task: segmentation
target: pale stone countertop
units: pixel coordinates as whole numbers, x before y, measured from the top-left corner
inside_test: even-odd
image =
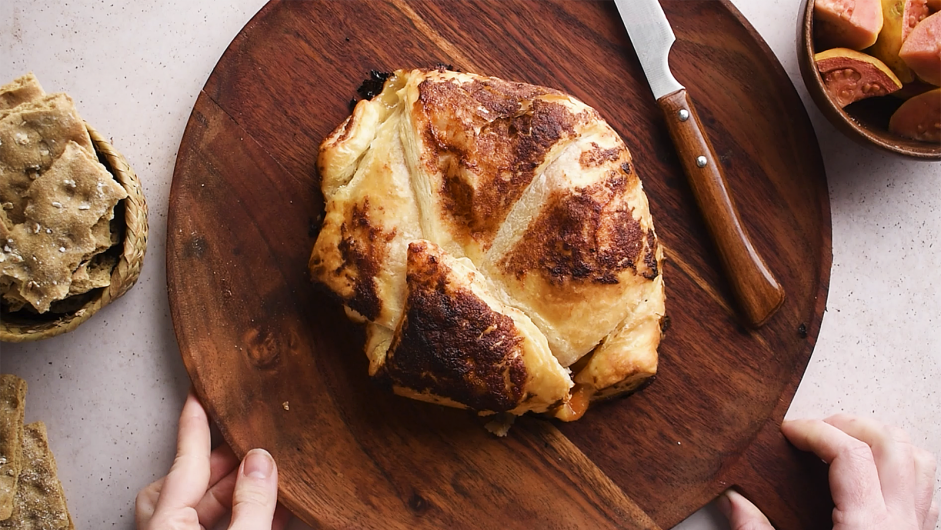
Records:
[[[39,2],[30,0],[0,1],[0,84],[33,70],[47,90],[69,92],[83,117],[114,142],[141,178],[150,210],[149,248],[139,283],[125,296],[70,334],[37,343],[2,346],[2,370],[28,380],[27,421],[45,420],[73,517],[79,529],[132,528],[134,499],[138,489],[167,472],[175,450],[176,419],[189,384],[173,334],[166,295],[165,242],[169,188],[178,145],[196,97],[222,52],[250,17],[264,4],[263,0],[124,0]],[[838,133],[811,104],[799,78],[794,41],[799,0],[733,0],[778,56],[809,108],[827,168],[832,212],[833,262],[828,305],[816,350],[787,417],[820,417],[841,411],[867,415],[906,428],[915,443],[941,455],[941,204],[941,163],[914,163],[860,147]],[[683,528],[722,528],[713,511],[703,510],[684,523]]]

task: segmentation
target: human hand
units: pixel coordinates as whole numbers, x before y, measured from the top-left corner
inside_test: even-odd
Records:
[[[870,419],[839,414],[823,420],[806,420],[784,421],[782,433],[799,449],[812,452],[829,464],[829,481],[835,507],[833,513],[833,530],[934,530],[939,516],[938,502],[933,499],[936,465],[935,455],[912,445],[906,432]],[[751,530],[772,529],[770,523],[758,509],[738,493],[730,490],[717,503],[729,519],[732,530]]]
[[[224,444],[212,451],[208,416],[195,394],[191,391],[183,408],[179,422],[177,455],[168,475],[147,486],[138,494],[136,502],[136,521],[138,530],[210,530],[231,510],[230,530],[279,530],[285,527],[292,514],[276,503],[278,478],[276,465],[270,454],[262,449],[252,449],[241,463],[230,448]]]

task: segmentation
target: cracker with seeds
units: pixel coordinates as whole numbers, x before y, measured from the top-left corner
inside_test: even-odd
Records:
[[[1,87],[0,88],[0,109],[9,109],[24,103],[35,101],[45,96],[45,93],[33,73],[29,73]]]
[[[69,296],[81,294],[85,293],[93,289],[110,286],[111,273],[117,262],[117,257],[105,254],[98,254],[80,265],[73,274],[70,286]]]
[[[17,480],[22,468],[22,445],[24,434],[24,423],[25,397],[27,390],[27,385],[25,381],[11,374],[0,374],[0,520],[10,518],[13,508],[13,503]]]
[[[119,242],[120,230],[112,230],[116,204],[128,196],[124,189],[98,160],[84,121],[80,118],[70,97],[65,94],[45,94],[34,75],[27,74],[0,88],[0,302],[6,312],[24,311],[33,313],[60,312],[65,302],[70,308],[84,293],[108,286],[116,259],[99,256]]]
[[[13,528],[19,530],[74,530],[67,506],[63,488],[57,476],[57,470],[54,457],[49,447],[45,425],[41,421],[24,426],[23,450],[23,467],[19,477],[14,502],[13,512],[10,518],[0,521],[0,528]]]
[[[105,211],[102,217],[91,229],[92,237],[96,245],[95,250],[84,256],[82,261],[84,262],[96,255],[100,254],[119,242],[119,234],[112,230],[112,221],[114,218],[114,207]]]
[[[27,205],[24,210],[24,222],[8,229],[0,222],[0,279],[6,278],[16,295],[7,299],[23,298],[40,314],[48,311],[52,303],[69,296],[73,276],[82,262],[111,245],[111,234],[93,230],[103,222],[110,222],[116,204],[128,195],[103,166],[76,142],[69,142],[62,154],[51,167],[34,181],[26,193]]]
[[[22,223],[24,218],[25,196],[33,181],[47,170],[62,153],[70,142],[74,142],[93,156],[94,150],[84,122],[79,116],[70,97],[65,94],[50,94],[36,101],[21,104],[11,109],[0,110],[0,205],[12,223]]]

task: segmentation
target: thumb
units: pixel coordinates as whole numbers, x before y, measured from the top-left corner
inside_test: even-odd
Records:
[[[240,466],[233,493],[232,502],[232,516],[229,530],[255,530],[271,528],[275,509],[277,505],[278,485],[278,478],[276,465],[271,455],[263,449],[253,449],[246,456]]]
[[[731,530],[774,530],[769,521],[759,509],[742,495],[735,491],[730,489],[723,493],[717,500],[717,506],[728,519]]]

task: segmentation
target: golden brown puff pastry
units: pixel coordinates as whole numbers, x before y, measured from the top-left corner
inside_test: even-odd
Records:
[[[549,412],[567,421],[579,417],[590,400],[630,391],[656,372],[664,302],[662,255],[641,183],[624,143],[593,109],[572,97],[552,89],[441,69],[394,72],[378,96],[357,104],[352,115],[323,142],[318,162],[326,204],[324,223],[310,259],[311,276],[339,295],[352,318],[366,322],[370,374],[390,380],[396,393],[419,399],[486,412]]]
[[[430,241],[419,240],[409,243],[407,265],[407,296],[403,314],[379,374],[390,379],[396,392],[407,397],[488,412],[507,412],[521,414],[527,411],[544,412],[565,402],[573,385],[568,373],[554,358],[544,336],[524,313],[499,301],[491,295],[491,287],[468,259],[452,257]]]

